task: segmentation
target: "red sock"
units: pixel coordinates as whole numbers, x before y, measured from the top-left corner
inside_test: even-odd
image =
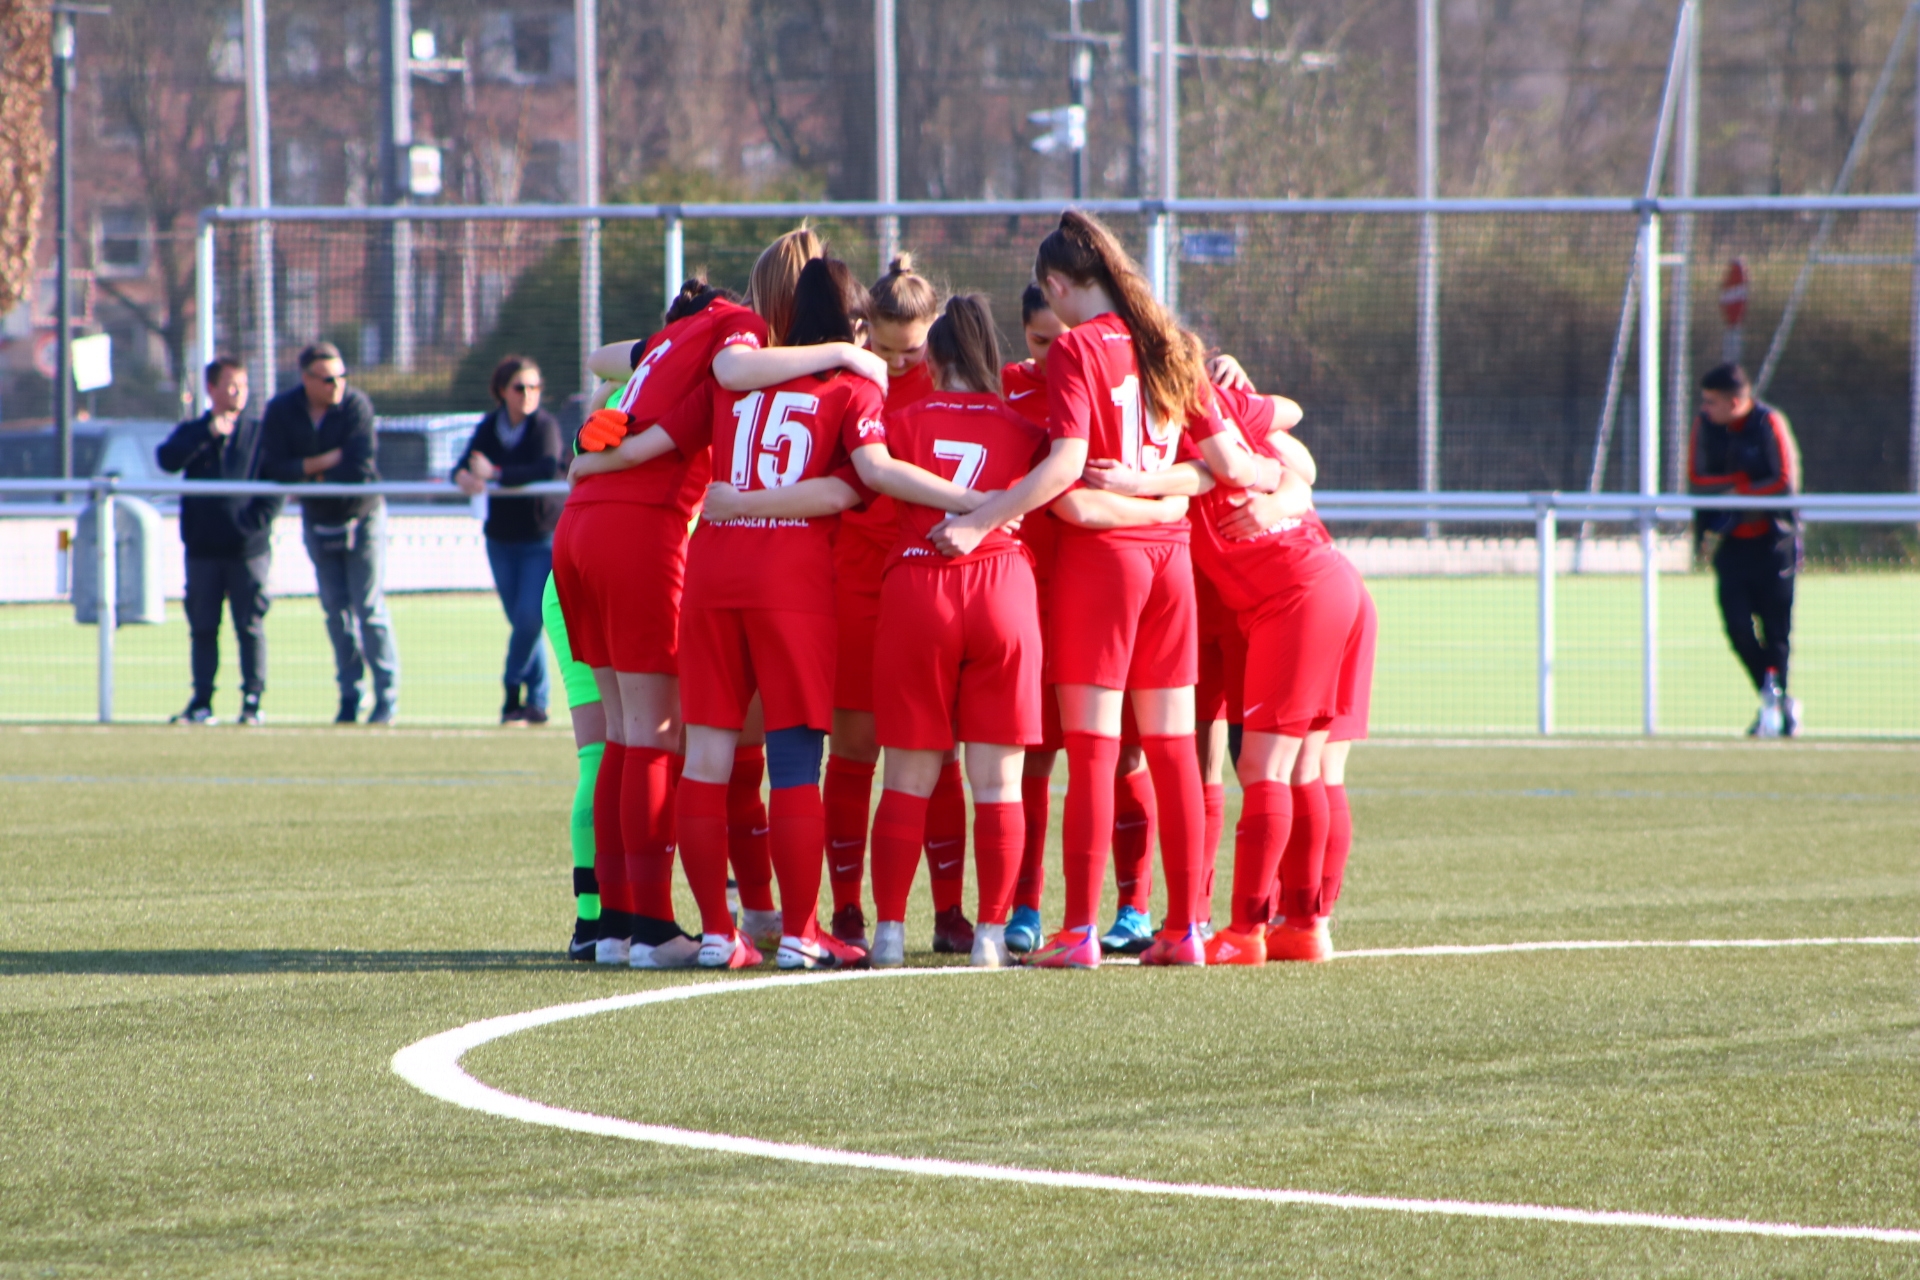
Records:
[[[1049,821],[1051,778],[1047,777],[1022,777],[1022,798],[1025,826],[1023,847],[1014,894],[1015,905],[1038,910],[1045,883],[1045,855]]]
[[[1063,735],[1069,768],[1069,781],[1063,817],[1063,874],[1066,886],[1065,928],[1078,928],[1094,924],[1103,885],[1113,829],[1114,777],[1120,745],[1117,738],[1073,731]]]
[[[1319,914],[1328,826],[1328,805],[1323,781],[1317,779],[1312,782],[1291,787],[1293,812],[1291,828],[1279,869],[1281,914],[1290,921],[1302,923]]]
[[[770,804],[772,859],[779,886],[784,935],[800,937],[811,936],[817,929],[818,900],[824,862],[825,838],[825,817],[820,787],[810,784],[772,790]]]
[[[726,894],[728,830],[727,806],[728,786],[683,779],[677,790],[675,818],[679,847],[687,878],[701,915],[702,932],[728,936],[734,928]]]
[[[1292,789],[1280,782],[1257,782],[1244,788],[1242,811],[1235,835],[1232,911],[1232,930],[1243,933],[1267,923],[1272,913],[1273,887],[1292,820]]]
[[[1205,821],[1202,850],[1202,871],[1196,908],[1201,919],[1211,921],[1218,854],[1224,831],[1224,784],[1202,784]]]
[[[926,851],[935,912],[940,913],[961,906],[964,886],[967,826],[966,801],[958,760],[945,763],[929,802],[926,825]]]
[[[761,791],[765,762],[763,746],[737,747],[727,792],[728,854],[743,909],[768,912],[774,909],[768,815]]]
[[[1330,914],[1342,888],[1345,867],[1352,844],[1352,820],[1344,785],[1325,784],[1328,815],[1328,832],[1322,874],[1321,913]]]
[[[825,775],[825,804],[829,875],[835,911],[861,902],[868,836],[868,819],[875,768],[874,762],[861,762],[829,754]]]
[[[626,869],[636,913],[658,920],[674,920],[672,895],[673,827],[670,817],[672,762],[674,758],[660,748],[628,747],[622,767],[620,814],[622,836],[626,844]]]
[[[978,897],[978,921],[984,924],[1004,924],[1008,918],[1026,824],[1023,804],[1007,802],[974,805],[974,843]]]
[[[1152,856],[1158,819],[1156,799],[1149,768],[1116,778],[1114,810],[1113,855],[1118,903],[1145,912],[1149,911],[1152,888]]]
[[[1142,735],[1141,739],[1160,812],[1160,846],[1166,887],[1167,907],[1164,928],[1178,935],[1191,927],[1196,918],[1205,818],[1197,746],[1193,733],[1169,735]]]
[[[887,788],[882,793],[872,830],[872,879],[877,921],[904,922],[911,887],[917,871],[928,822],[929,800]]]
[[[596,780],[593,808],[595,835],[595,875],[599,884],[603,908],[623,912],[634,912],[629,886],[622,823],[623,768],[626,750],[623,744],[608,741],[606,745]]]

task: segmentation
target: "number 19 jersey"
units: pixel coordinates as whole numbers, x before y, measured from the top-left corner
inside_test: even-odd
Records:
[[[1119,316],[1109,311],[1073,328],[1054,342],[1047,361],[1049,437],[1086,439],[1089,461],[1110,460],[1144,472],[1164,472],[1174,464],[1183,429],[1197,441],[1215,435],[1223,428],[1209,393],[1205,411],[1189,415],[1185,423],[1159,423],[1145,399],[1140,382],[1132,334]],[[1187,542],[1188,524],[1180,520],[1163,524],[1093,532],[1064,523],[1062,532],[1117,542]]]
[[[711,443],[715,482],[729,482],[741,492],[776,489],[835,474],[859,488],[847,456],[853,448],[881,437],[881,392],[868,380],[842,372],[827,376],[809,375],[757,391],[736,394],[714,384],[708,397],[692,397],[659,423],[688,455]],[[761,609],[833,615],[832,534],[836,517],[711,519],[704,515],[689,544],[684,608]]]

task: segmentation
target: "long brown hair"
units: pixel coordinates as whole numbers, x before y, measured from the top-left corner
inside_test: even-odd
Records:
[[[792,321],[793,291],[807,262],[824,256],[824,245],[812,229],[804,224],[773,241],[760,255],[750,273],[747,304],[767,322],[773,345],[781,344]]]
[[[930,322],[939,311],[938,292],[930,281],[916,272],[911,255],[903,252],[893,258],[886,273],[869,288],[869,319],[899,323]]]
[[[928,356],[944,374],[978,392],[1001,393],[1000,369],[1001,363],[997,332],[985,298],[979,295],[953,295],[947,302],[943,312],[932,324],[927,335]]]
[[[1063,214],[1058,227],[1043,240],[1036,254],[1035,280],[1043,280],[1049,272],[1079,285],[1098,284],[1106,291],[1133,338],[1141,386],[1147,404],[1162,423],[1176,423],[1201,405],[1206,379],[1201,347],[1196,337],[1184,330],[1153,296],[1144,274],[1105,224],[1080,210],[1069,209]]]

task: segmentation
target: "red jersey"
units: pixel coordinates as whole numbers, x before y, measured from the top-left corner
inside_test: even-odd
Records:
[[[1130,468],[1148,472],[1165,471],[1173,465],[1183,432],[1182,425],[1157,423],[1143,399],[1131,332],[1117,315],[1109,311],[1071,329],[1051,345],[1047,366],[1049,437],[1087,439],[1089,460],[1115,460]],[[1162,524],[1097,532],[1080,530],[1065,521],[1063,530],[1117,541],[1184,542],[1189,537],[1185,520]],[[1184,430],[1194,441],[1209,438],[1224,429],[1211,395],[1207,395],[1204,410],[1187,416]]]
[[[937,392],[910,408],[885,415],[881,437],[892,456],[950,480],[965,488],[982,491],[1008,488],[1019,482],[1051,447],[1042,429],[1010,412],[991,393]],[[972,553],[958,558],[945,557],[927,541],[927,534],[950,513],[931,507],[896,501],[899,516],[896,538],[886,568],[908,561],[948,567],[1022,551],[1022,542],[1000,530],[992,531]],[[871,434],[863,442],[874,443]]]
[[[673,322],[648,339],[630,378],[611,406],[629,414],[631,431],[641,431],[659,422],[681,402],[699,395],[710,381],[712,361],[723,348],[738,345],[758,349],[766,345],[767,327],[756,313],[718,298],[695,315]],[[569,503],[617,501],[671,507],[690,519],[710,479],[710,460],[704,448],[691,454],[682,449],[628,469],[586,477],[570,492]]]
[[[877,386],[863,378],[838,371],[828,376],[809,375],[757,391],[736,394],[711,383],[710,394],[684,401],[660,423],[687,455],[712,445],[717,474],[742,492],[772,489],[837,474],[855,484],[847,454],[867,437],[879,435],[882,400]],[[750,518],[722,521],[703,518],[689,543],[684,608],[749,608],[832,614],[835,610],[832,559],[833,516],[802,518]]]
[[[883,554],[892,544],[899,519],[894,500],[881,494],[862,509],[845,512],[842,517],[842,532],[870,542],[874,550]],[[897,377],[890,377],[884,404],[885,413],[890,414],[916,403],[934,391],[929,365],[924,360]]]
[[[1193,563],[1212,581],[1225,605],[1239,613],[1252,610],[1276,595],[1311,584],[1343,563],[1328,530],[1313,512],[1285,520],[1255,538],[1241,541],[1229,540],[1219,530],[1219,523],[1234,510],[1228,499],[1240,491],[1218,486],[1194,500],[1191,509]],[[1236,437],[1235,445],[1244,445],[1262,456],[1278,457],[1278,451],[1268,444],[1266,429],[1247,438],[1230,422],[1226,428]],[[1272,402],[1264,397],[1248,396],[1266,405],[1265,422],[1271,430]],[[1246,406],[1249,418],[1257,418],[1257,406]]]
[[[1263,440],[1272,432],[1277,409],[1271,397],[1242,390],[1214,387],[1216,406],[1223,422],[1236,425],[1245,441]]]
[[[1001,372],[1003,394],[1007,407],[1036,425],[1045,428],[1048,422],[1047,407],[1047,381],[1045,372],[1030,360],[1007,363]]]

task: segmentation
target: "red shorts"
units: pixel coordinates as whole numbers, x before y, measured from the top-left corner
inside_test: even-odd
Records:
[[[1362,581],[1360,585],[1360,614],[1348,638],[1339,678],[1339,694],[1340,708],[1329,727],[1329,742],[1365,740],[1368,735],[1371,692],[1378,624],[1376,608]],[[1352,570],[1354,577],[1359,582],[1358,570]]]
[[[1244,725],[1249,730],[1302,738],[1312,729],[1325,728],[1340,710],[1340,675],[1350,638],[1358,623],[1364,594],[1357,575],[1338,568],[1316,574],[1312,580],[1275,595],[1245,617],[1248,642],[1244,695]]]
[[[890,548],[882,548],[851,528],[843,525],[835,541],[835,586],[838,639],[833,705],[837,709],[871,712],[875,709],[873,682],[875,631],[879,618],[882,574]]]
[[[877,740],[882,746],[911,750],[949,750],[960,742],[1020,745],[1038,743],[1042,736],[1042,656],[1036,590],[1029,562],[1024,555],[997,555],[982,561],[949,567],[901,565],[886,574],[877,635],[878,665],[873,675]]]
[[[688,532],[686,518],[670,507],[620,502],[597,502],[565,506],[553,540],[553,574],[575,660],[587,666],[631,673],[678,675],[678,635]]]
[[[761,696],[768,731],[804,725],[824,732],[831,728],[836,621],[831,615],[755,609],[697,608],[685,610],[681,623],[682,652],[680,693],[684,723],[739,730],[755,692]]]
[[[1236,613],[1225,605],[1203,573],[1194,575],[1198,608],[1198,677],[1196,685],[1196,724],[1203,725],[1223,719],[1235,724],[1241,721],[1247,644]]]
[[[1049,683],[1082,684],[1111,689],[1154,689],[1192,686],[1197,680],[1197,620],[1192,567],[1187,544],[1166,542],[1114,542],[1078,533],[1061,536],[1051,593],[1047,658]]]

